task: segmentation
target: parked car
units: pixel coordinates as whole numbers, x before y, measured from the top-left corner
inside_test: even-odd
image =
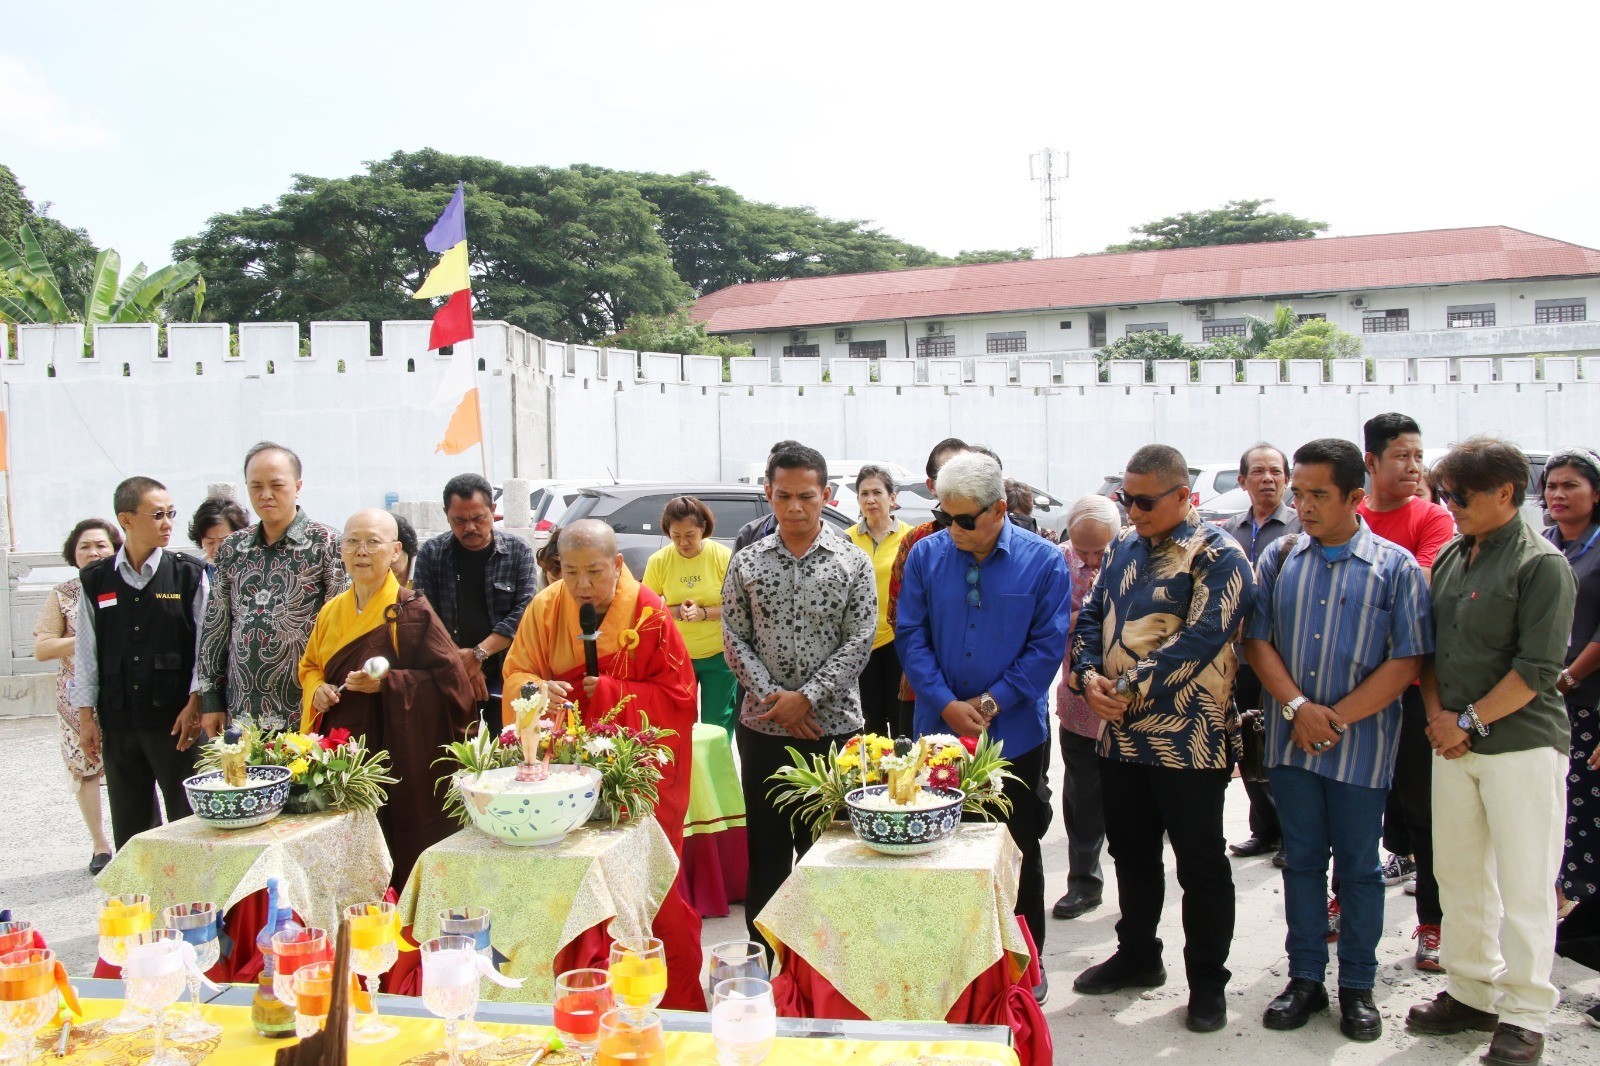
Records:
[[[561,524],[562,517],[581,489],[596,485],[631,485],[639,482],[608,477],[571,479],[537,480],[530,482],[530,526],[533,530],[532,543],[536,551],[548,542],[551,530]],[[497,522],[503,519],[501,504],[502,488],[495,485],[495,518]]]
[[[649,556],[670,542],[660,524],[660,517],[667,502],[680,495],[693,495],[707,504],[715,518],[714,540],[731,547],[740,528],[746,523],[771,512],[763,488],[750,484],[701,484],[682,482],[657,482],[583,488],[561,518],[563,526],[588,517],[604,521],[616,531],[619,548],[633,576],[642,577]],[[823,508],[823,520],[842,533],[852,521],[833,508]]]

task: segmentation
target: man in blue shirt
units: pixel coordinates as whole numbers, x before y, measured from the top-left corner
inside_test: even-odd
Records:
[[[1245,627],[1246,653],[1263,685],[1267,711],[1266,767],[1279,808],[1286,861],[1284,888],[1290,982],[1264,1013],[1266,1028],[1296,1030],[1330,1002],[1323,982],[1328,960],[1324,904],[1330,855],[1337,870],[1342,920],[1339,951],[1340,1030],[1352,1040],[1378,1040],[1383,1024],[1372,999],[1384,910],[1384,888],[1379,857],[1385,803],[1395,764],[1401,725],[1401,694],[1420,674],[1423,658],[1434,650],[1430,600],[1422,570],[1410,553],[1374,534],[1358,514],[1365,477],[1362,452],[1351,442],[1327,438],[1306,443],[1294,455],[1291,494],[1305,534],[1283,537],[1263,553],[1257,565],[1255,606]]]
[[[1064,655],[1070,619],[1070,574],[1057,547],[1008,521],[1001,467],[992,457],[969,452],[950,459],[939,471],[935,489],[949,527],[920,540],[908,554],[898,605],[896,637],[906,678],[915,694],[914,734],[943,733],[974,737],[986,731],[999,742],[1016,778],[1004,786],[1013,807],[1006,823],[1023,859],[1015,913],[1023,916],[1041,952],[1045,938],[1044,877],[1039,843],[1048,810],[1039,795],[1048,747],[1048,691]],[[1042,1002],[1048,984],[1042,979],[1034,994]]]

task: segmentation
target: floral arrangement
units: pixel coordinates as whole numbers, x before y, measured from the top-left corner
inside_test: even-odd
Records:
[[[198,760],[201,771],[219,769],[235,773],[240,765],[275,765],[287,767],[291,774],[290,797],[284,808],[293,814],[332,811],[376,810],[387,800],[386,786],[397,782],[389,773],[391,759],[386,751],[369,751],[363,738],[353,737],[347,729],[335,729],[326,734],[283,732],[269,735],[252,726],[242,730],[231,727],[223,736],[214,738],[202,747]]]
[[[542,757],[546,766],[552,763],[592,766],[601,773],[599,801],[612,826],[651,815],[658,801],[662,767],[672,761],[672,751],[661,741],[676,734],[673,730],[652,726],[644,715],[640,729],[617,724],[616,717],[633,698],[629,695],[596,722],[587,726],[571,703],[563,703],[550,717],[539,717],[537,750],[525,754],[516,726],[507,726],[497,734],[481,726],[464,740],[443,746],[445,754],[434,762],[451,770],[440,782],[450,782],[445,808],[464,825],[471,822],[455,780],[462,775],[478,775],[488,770],[525,765],[526,756]],[[530,701],[513,700],[512,709],[522,717],[529,707],[520,705]]]
[[[846,796],[856,788],[884,783],[897,803],[910,804],[922,789],[953,789],[963,794],[962,810],[991,820],[1009,814],[1011,803],[1003,794],[1004,780],[1014,777],[1002,755],[1003,743],[984,734],[979,737],[958,737],[946,734],[929,734],[914,742],[907,738],[891,739],[874,733],[854,736],[841,748],[831,744],[827,754],[808,757],[789,747],[792,765],[782,767],[768,778],[774,783],[769,793],[779,809],[790,808],[792,818],[808,825],[815,840],[846,811]]]

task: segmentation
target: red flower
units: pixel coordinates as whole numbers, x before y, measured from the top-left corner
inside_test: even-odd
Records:
[[[942,764],[930,768],[928,785],[933,788],[944,788],[955,789],[960,787],[960,775],[956,768],[949,764]]]
[[[498,742],[502,747],[516,747],[520,742],[516,730],[514,726],[506,726],[499,735]]]
[[[321,739],[320,746],[325,750],[332,750],[341,746],[349,740],[351,735],[349,730],[341,727],[333,730]]]
[[[588,726],[587,730],[591,735],[608,737],[617,735],[623,730],[613,721],[600,721]]]
[[[979,738],[974,736],[969,736],[963,735],[958,738],[963,747],[965,747],[969,753],[975,754],[977,749]]]

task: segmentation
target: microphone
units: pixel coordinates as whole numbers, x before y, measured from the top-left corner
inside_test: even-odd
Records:
[[[581,604],[579,617],[585,653],[586,671],[588,676],[600,676],[597,647],[599,620],[595,607],[591,604]]]

